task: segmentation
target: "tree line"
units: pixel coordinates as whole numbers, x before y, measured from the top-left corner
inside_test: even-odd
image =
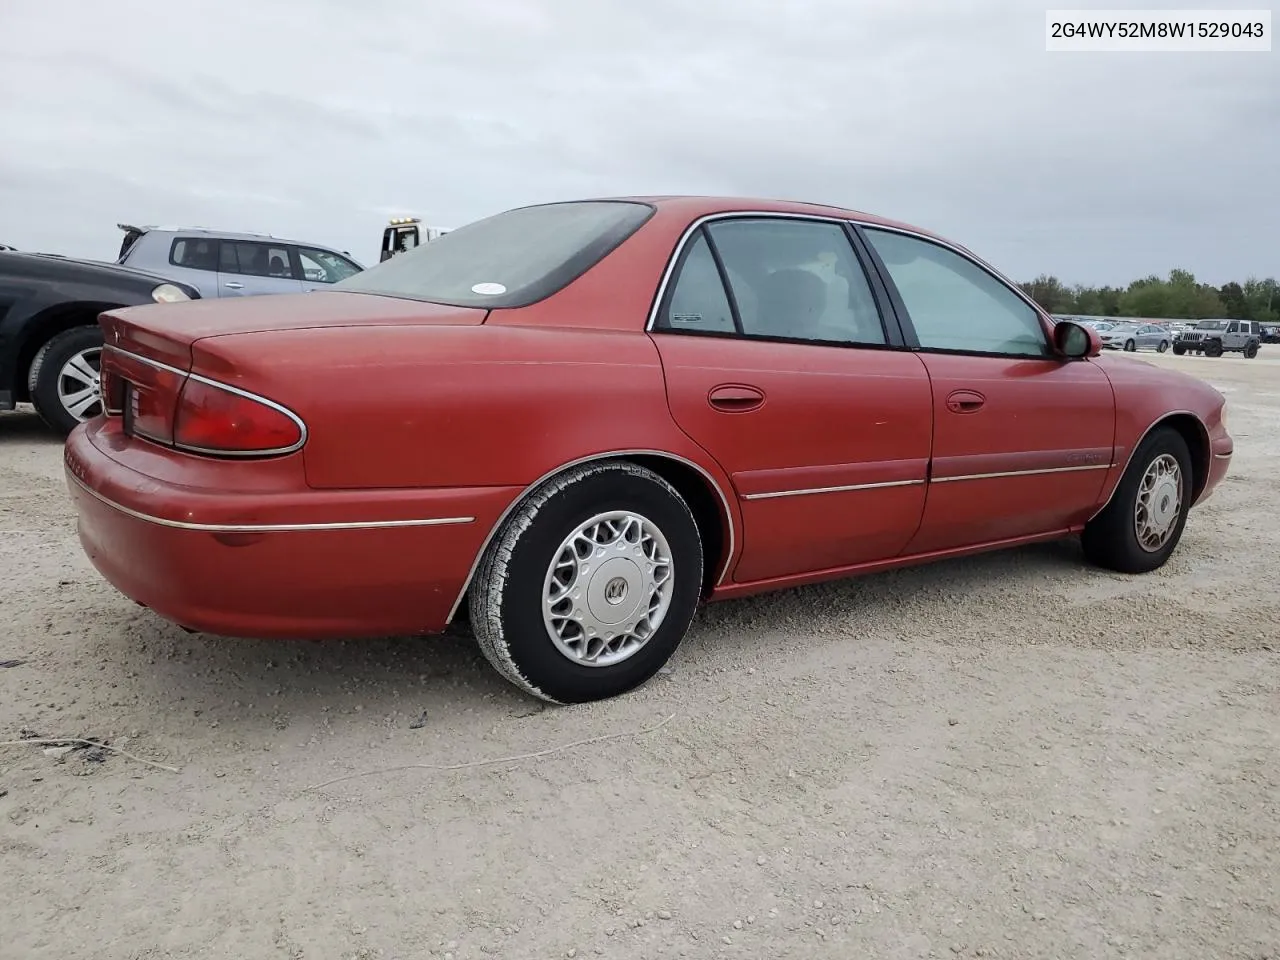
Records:
[[[1254,320],[1266,324],[1280,324],[1280,282],[1272,278],[1263,279],[1249,278],[1242,283],[1230,282],[1219,287],[1197,282],[1193,273],[1175,268],[1166,280],[1154,275],[1131,282],[1127,287],[1091,287],[1082,285],[1068,286],[1054,276],[1044,275],[1021,285],[1024,291],[1051,314],[1130,317],[1185,320],[1216,318]]]

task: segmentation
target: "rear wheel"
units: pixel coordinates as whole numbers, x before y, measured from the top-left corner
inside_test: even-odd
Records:
[[[645,683],[666,663],[684,636],[700,599],[703,562],[701,539],[690,508],[674,487],[653,472],[629,462],[587,464],[568,471],[533,493],[510,517],[484,553],[471,594],[469,614],[482,653],[506,679],[533,695],[554,703],[580,703],[617,696]]]
[[[1160,353],[1163,353],[1169,350],[1170,346],[1169,342],[1163,340],[1158,343],[1157,351]]]
[[[1085,526],[1082,543],[1086,558],[1095,565],[1126,573],[1144,573],[1163,566],[1181,538],[1190,507],[1192,470],[1190,455],[1186,442],[1177,431],[1168,426],[1153,431],[1140,445],[1106,508]]]
[[[1255,341],[1250,341],[1245,347],[1243,351],[1244,358],[1253,359],[1259,354],[1259,343]]]
[[[100,367],[103,338],[101,328],[95,325],[76,327],[54,336],[40,348],[33,359],[28,375],[28,387],[35,410],[47,424],[64,435],[69,434],[78,424],[101,414],[103,410],[100,383]]]

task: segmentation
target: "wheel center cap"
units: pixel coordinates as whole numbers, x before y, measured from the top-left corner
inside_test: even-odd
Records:
[[[607,583],[604,589],[604,598],[606,602],[612,605],[617,605],[625,600],[629,590],[627,581],[621,577],[615,577]]]
[[[619,627],[629,623],[636,618],[644,592],[643,588],[644,578],[640,568],[631,558],[614,556],[606,560],[595,569],[587,588],[586,605],[591,616],[603,627]]]
[[[1152,519],[1157,527],[1167,527],[1174,519],[1176,514],[1175,509],[1177,502],[1177,492],[1176,485],[1170,481],[1165,481],[1155,492],[1152,498]]]

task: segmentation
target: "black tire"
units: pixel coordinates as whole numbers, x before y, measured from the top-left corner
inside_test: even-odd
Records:
[[[1255,341],[1250,341],[1245,347],[1243,351],[1243,356],[1248,359],[1256,358],[1259,352],[1259,343]]]
[[[652,471],[628,462],[596,462],[573,468],[536,489],[511,515],[485,551],[470,592],[470,614],[474,632],[482,652],[504,678],[534,696],[556,704],[583,703],[618,696],[645,683],[667,662],[684,636],[700,599],[704,559],[700,534],[690,509],[676,489]],[[543,592],[548,572],[566,537],[581,524],[610,511],[635,512],[656,526],[668,543],[672,562],[672,588],[667,612],[656,629],[629,657],[609,666],[590,666],[576,662],[558,648],[543,617]]]
[[[1172,348],[1174,354],[1178,356],[1182,356],[1187,352],[1185,347],[1175,342]]]
[[[1124,348],[1123,348],[1125,352],[1136,352],[1136,342],[1132,340],[1125,341]]]
[[[89,408],[77,414],[64,404],[59,388],[63,367],[78,354],[85,354],[87,359],[92,358],[91,367],[99,363],[103,339],[102,329],[97,324],[76,327],[58,334],[42,345],[34,357],[28,373],[28,386],[32,402],[39,416],[52,428],[65,436],[84,420],[100,414],[102,410],[100,398]]]
[[[1123,573],[1137,574],[1149,572],[1163,566],[1179,542],[1185,525],[1191,502],[1192,463],[1186,440],[1172,427],[1159,427],[1148,435],[1139,446],[1108,504],[1101,513],[1087,523],[1081,537],[1085,558],[1092,564]],[[1168,539],[1156,550],[1147,550],[1139,543],[1135,520],[1138,494],[1143,477],[1158,458],[1171,455],[1177,462],[1182,479],[1181,507]]]
[[[1165,353],[1169,350],[1170,346],[1169,342],[1163,340],[1158,343],[1157,352],[1161,353]]]
[[[1220,340],[1211,340],[1205,347],[1205,355],[1209,357],[1221,357],[1224,351],[1223,345]]]

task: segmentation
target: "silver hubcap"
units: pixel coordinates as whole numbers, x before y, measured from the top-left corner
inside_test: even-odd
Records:
[[[79,421],[83,422],[103,412],[100,370],[101,348],[91,348],[73,355],[63,366],[59,373],[57,386],[58,398],[64,409]]]
[[[556,649],[573,661],[584,666],[609,666],[625,660],[641,649],[658,629],[669,608],[673,590],[673,562],[668,542],[656,525],[644,517],[624,510],[597,515],[575,528],[557,548],[543,584],[543,620]]]
[[[1172,534],[1180,514],[1183,494],[1182,474],[1177,459],[1167,454],[1158,457],[1149,465],[1140,483],[1135,507],[1134,523],[1138,544],[1148,552],[1155,552],[1165,545]]]

